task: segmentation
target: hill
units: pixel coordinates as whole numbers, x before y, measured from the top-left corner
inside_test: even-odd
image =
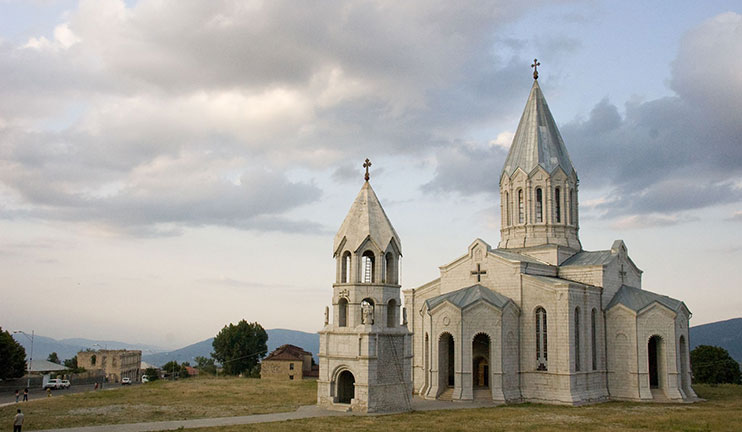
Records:
[[[699,345],[709,345],[718,346],[726,349],[733,358],[742,364],[742,318],[735,318],[729,320],[716,322],[692,327],[690,329],[690,344],[692,349]]]
[[[102,340],[95,340],[79,338],[73,338],[58,340],[52,338],[39,335],[35,335],[33,343],[33,357],[36,359],[46,359],[51,352],[56,352],[61,360],[72,358],[80,351],[87,349],[127,349],[146,350],[156,352],[163,351],[163,348],[155,346],[143,344],[132,344],[118,341]],[[13,334],[14,339],[22,345],[26,351],[27,356],[31,354],[31,340],[22,334]]]
[[[284,329],[269,329],[265,331],[268,335],[268,340],[267,345],[269,353],[279,346],[286,344],[292,344],[300,347],[313,353],[316,361],[319,348],[319,335],[315,333],[310,333],[299,331]],[[194,358],[198,356],[209,357],[213,349],[212,347],[213,337],[176,350],[165,352],[143,355],[142,360],[156,366],[161,366],[169,361],[174,360],[180,363],[187,361],[194,364]]]

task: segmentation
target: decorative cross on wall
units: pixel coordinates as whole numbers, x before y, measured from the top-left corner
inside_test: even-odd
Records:
[[[364,177],[366,181],[369,181],[370,177],[369,172],[369,168],[372,164],[368,158],[366,158],[364,164],[362,165],[365,169],[365,177]]]
[[[477,270],[475,271],[471,271],[471,274],[477,276],[477,281],[480,282],[481,282],[481,275],[485,275],[487,273],[486,270],[481,270],[481,265],[479,264],[477,264]]]
[[[540,64],[537,60],[538,59],[534,59],[534,63],[530,66],[534,69],[533,76],[534,80],[537,80],[538,78],[538,72],[537,67],[541,65]]]
[[[624,271],[624,266],[625,265],[621,264],[621,270],[620,268],[619,273],[621,280],[622,284],[624,283],[625,279],[625,277],[627,273],[628,272]]]

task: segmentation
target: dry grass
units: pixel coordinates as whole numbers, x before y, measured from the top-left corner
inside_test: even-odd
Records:
[[[374,431],[387,432],[392,430],[409,431],[470,431],[474,430],[501,431],[686,431],[742,431],[742,386],[727,385],[715,387],[699,385],[695,389],[707,402],[692,404],[659,404],[612,402],[580,407],[569,407],[526,404],[490,408],[419,412],[398,415],[376,416],[331,417],[219,428],[220,432],[240,432],[265,430],[298,432],[303,431]],[[192,431],[217,432],[217,428],[205,428]]]
[[[25,429],[31,430],[38,429],[185,419],[235,416],[292,411],[302,405],[313,404],[316,400],[316,383],[312,381],[267,382],[256,379],[232,378],[198,378],[171,382],[159,381],[145,384],[100,391],[74,394],[36,400],[20,405],[26,417]],[[0,408],[0,419],[12,419],[17,406],[13,405]]]

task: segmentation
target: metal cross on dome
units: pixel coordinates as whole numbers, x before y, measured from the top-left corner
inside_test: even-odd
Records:
[[[539,63],[537,59],[534,59],[534,63],[530,66],[534,69],[533,76],[534,80],[537,80],[538,78],[538,72],[537,67],[540,66],[540,61]]]
[[[365,169],[365,177],[364,177],[366,181],[369,181],[370,177],[369,172],[369,168],[372,164],[368,158],[366,158],[364,164],[362,165]]]

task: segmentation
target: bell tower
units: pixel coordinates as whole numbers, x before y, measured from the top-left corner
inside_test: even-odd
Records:
[[[578,235],[579,225],[578,202],[578,179],[561,136],[538,83],[537,67],[541,64],[534,59],[534,82],[508,154],[500,179],[501,208],[501,239],[499,247],[509,249],[523,249],[525,254],[530,250],[544,260],[558,264],[568,257],[582,249]]]
[[[334,239],[333,253],[336,263],[336,279],[333,285],[332,309],[326,307],[324,327],[320,332],[320,369],[318,383],[318,405],[335,409],[345,409],[363,413],[409,410],[411,397],[411,333],[407,330],[406,311],[400,309],[399,261],[401,256],[401,242],[370,184],[369,168],[371,163],[367,158],[363,165],[366,171],[364,183]]]

